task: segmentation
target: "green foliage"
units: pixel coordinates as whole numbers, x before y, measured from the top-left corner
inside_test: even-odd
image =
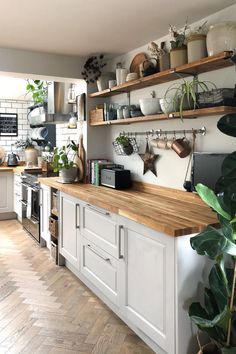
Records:
[[[171,25],[169,25],[169,32],[172,40],[170,41],[172,49],[186,47],[186,33],[189,27],[186,20],[185,26],[184,26],[183,30],[177,30],[175,26]]]
[[[183,113],[185,109],[196,109],[198,106],[197,99],[197,95],[199,91],[206,92],[210,90],[210,88],[216,88],[216,85],[214,83],[207,81],[199,81],[197,77],[194,77],[192,81],[187,81],[183,79],[182,83],[175,83],[170,86],[167,90],[164,96],[165,99],[170,93],[171,95],[174,91],[173,101],[175,109],[175,111],[179,113],[181,120],[183,119]]]
[[[45,102],[47,98],[47,94],[48,84],[46,81],[36,80],[27,80],[26,91],[27,89],[27,94],[31,93],[32,95],[33,100],[35,104],[39,103],[43,103]]]
[[[21,139],[16,141],[15,144],[15,146],[19,149],[24,150],[28,148],[33,148],[34,146],[34,145],[31,139],[27,138],[25,140]]]
[[[121,135],[116,138],[116,142],[124,147],[128,147],[130,145],[130,141],[128,137],[124,135]]]
[[[75,166],[74,159],[75,155],[78,151],[78,147],[73,140],[72,142],[68,144],[65,146],[60,147],[62,148],[55,147],[53,153],[53,159],[51,165],[53,169],[54,172],[58,172],[65,168],[66,169],[68,169],[74,166]]]

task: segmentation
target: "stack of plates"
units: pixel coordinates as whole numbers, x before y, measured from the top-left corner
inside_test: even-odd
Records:
[[[135,72],[131,72],[133,73],[129,73],[126,78],[126,81],[130,81],[138,79],[138,74]]]

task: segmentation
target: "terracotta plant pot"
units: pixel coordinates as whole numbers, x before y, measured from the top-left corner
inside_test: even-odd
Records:
[[[207,56],[206,40],[206,36],[204,35],[193,35],[188,38],[187,47],[188,63],[190,63],[194,61],[199,60]]]
[[[187,48],[188,47],[184,46],[183,47],[171,49],[170,52],[170,64],[171,68],[175,68],[175,67],[183,65],[187,63]]]
[[[211,343],[208,343],[210,344],[205,344],[207,345],[203,346],[203,351],[199,350],[200,351],[196,354],[221,354],[221,350],[217,348],[215,344]]]

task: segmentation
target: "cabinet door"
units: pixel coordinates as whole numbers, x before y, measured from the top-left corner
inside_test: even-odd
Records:
[[[21,202],[22,198],[22,191],[21,178],[19,174],[14,173],[14,193],[13,197],[14,211],[17,215],[18,217],[18,219],[22,220],[22,206]]]
[[[79,239],[80,217],[80,204],[78,200],[64,193],[60,193],[60,224],[59,247],[59,251],[61,255],[78,269],[79,267]]]
[[[13,210],[13,173],[4,172],[0,172],[0,213],[12,212]]]
[[[43,239],[47,242],[47,246],[50,247],[50,237],[49,226],[50,206],[50,187],[42,185],[41,184],[40,204],[40,234]]]
[[[123,314],[137,327],[168,353],[174,353],[174,323],[175,319],[174,304],[174,238],[161,234],[136,223],[126,220],[124,227],[124,247],[123,270],[122,283],[123,281],[122,309]]]

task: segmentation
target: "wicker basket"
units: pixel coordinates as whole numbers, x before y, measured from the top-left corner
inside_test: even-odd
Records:
[[[49,218],[49,230],[51,234],[54,238],[58,238],[58,220],[57,220],[51,216]]]

